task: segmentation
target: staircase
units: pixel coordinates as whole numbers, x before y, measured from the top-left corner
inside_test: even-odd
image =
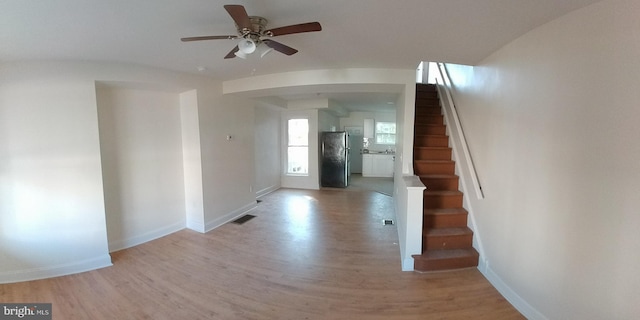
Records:
[[[463,193],[458,190],[459,178],[455,173],[455,163],[452,159],[452,150],[449,146],[449,138],[446,134],[446,129],[438,95],[435,85],[417,84],[416,93],[416,104],[414,132],[414,172],[421,180],[426,187],[423,199],[423,226],[422,255],[413,255],[414,261],[414,270],[419,271],[438,271],[478,266],[479,253],[472,247],[473,232],[467,227],[467,211],[462,207]]]

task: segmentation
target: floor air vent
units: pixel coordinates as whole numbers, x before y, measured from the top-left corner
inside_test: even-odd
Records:
[[[253,215],[247,214],[233,221],[232,222],[236,224],[242,224],[256,217]]]
[[[394,225],[394,221],[390,219],[383,219],[382,221],[383,225]]]

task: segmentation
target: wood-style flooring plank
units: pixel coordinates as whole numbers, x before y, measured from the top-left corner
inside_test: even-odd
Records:
[[[54,319],[493,319],[524,319],[521,315],[502,297],[476,269],[427,274],[401,271],[396,226],[383,226],[382,219],[394,219],[393,198],[374,192],[347,192],[336,190],[292,190],[282,189],[264,197],[256,209],[250,212],[257,217],[241,225],[229,223],[205,234],[184,230],[135,247],[112,253],[114,266],[79,274],[42,280],[0,285],[0,302],[52,302]]]

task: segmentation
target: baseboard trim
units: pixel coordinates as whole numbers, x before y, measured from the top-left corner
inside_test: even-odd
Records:
[[[218,218],[212,220],[206,223],[205,228],[205,233],[206,233],[227,223],[234,220],[243,215],[257,206],[257,202],[254,201],[242,207],[224,215]]]
[[[512,289],[489,267],[486,261],[482,264],[483,268],[478,268],[480,271],[505,299],[511,303],[518,311],[528,319],[533,320],[549,320],[545,316],[527,302]]]
[[[61,265],[30,269],[7,272],[0,273],[0,284],[20,282],[36,280],[56,277],[79,273],[112,266],[111,258],[109,254],[105,254],[94,258]]]
[[[143,234],[132,237],[125,239],[117,240],[109,242],[109,251],[113,252],[125,249],[145,243],[165,236],[170,234],[181,230],[185,228],[185,221],[180,221],[173,224],[147,232]]]
[[[414,264],[414,259],[411,257],[403,259],[402,264],[402,271],[415,271],[414,268],[415,262]]]
[[[205,233],[205,225],[202,223],[190,221],[187,221],[186,228],[202,233]]]
[[[279,189],[280,189],[280,186],[274,185],[260,190],[256,192],[256,198],[258,198],[262,197]]]

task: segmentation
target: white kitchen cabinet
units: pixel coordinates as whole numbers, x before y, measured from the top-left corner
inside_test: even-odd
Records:
[[[362,157],[363,157],[362,164],[362,176],[365,177],[371,177],[373,173],[373,155],[369,154],[363,154]]]
[[[393,177],[394,171],[394,165],[395,155],[391,154],[363,154],[363,167],[362,173],[363,177]]]

